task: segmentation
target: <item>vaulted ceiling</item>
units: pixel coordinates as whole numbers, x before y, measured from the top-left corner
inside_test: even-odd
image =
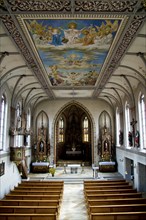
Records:
[[[142,0],[133,0],[129,1],[123,0],[100,1],[66,0],[26,0],[22,1],[18,0],[1,0],[0,5],[1,20],[0,27],[0,59],[1,67],[0,69],[1,83],[2,88],[8,86],[12,94],[12,106],[21,97],[26,108],[30,103],[33,106],[45,99],[50,100],[54,100],[72,98],[86,98],[95,99],[100,98],[105,100],[113,106],[116,104],[122,106],[122,98],[125,96],[132,101],[134,91],[139,83],[144,87],[146,86],[146,3]]]

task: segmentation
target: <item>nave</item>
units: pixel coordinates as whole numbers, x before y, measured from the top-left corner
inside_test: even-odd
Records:
[[[122,220],[120,219],[129,220],[138,220],[145,219],[146,215],[146,199],[143,194],[134,189],[132,182],[128,182],[123,179],[122,175],[116,172],[110,173],[96,173],[96,177],[93,177],[93,172],[91,167],[85,167],[83,172],[78,171],[77,173],[70,173],[70,170],[67,170],[67,173],[64,173],[63,167],[58,167],[54,177],[47,173],[34,174],[30,173],[28,179],[24,180],[15,187],[10,192],[4,199],[0,200],[0,220],[13,220],[11,219],[20,220],[47,220],[87,220]]]

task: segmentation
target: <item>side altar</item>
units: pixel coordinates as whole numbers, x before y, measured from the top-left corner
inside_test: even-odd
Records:
[[[32,165],[32,172],[35,173],[44,173],[49,172],[49,162],[33,162]]]
[[[35,173],[40,173],[49,172],[49,163],[50,147],[48,134],[48,130],[47,123],[48,125],[47,118],[47,117],[44,112],[41,112],[39,116],[38,117],[38,122],[36,128],[36,135],[34,143],[33,152],[32,150],[33,160],[31,164],[31,171]]]
[[[113,140],[113,136],[111,120],[109,114],[105,111],[101,114],[99,122],[99,136],[98,147],[99,163],[98,161],[99,171],[102,172],[115,172],[117,169],[116,157],[115,146]]]

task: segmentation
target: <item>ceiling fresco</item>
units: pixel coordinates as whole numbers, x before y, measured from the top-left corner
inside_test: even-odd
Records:
[[[62,86],[95,86],[105,61],[107,58],[110,50],[113,45],[114,40],[117,36],[120,27],[121,21],[120,19],[58,19],[34,19],[24,19],[24,25],[27,30],[29,37],[33,43],[39,58],[46,72],[51,86],[55,87]]]
[[[0,27],[0,34],[1,46],[0,59],[1,65],[0,72],[2,85],[9,87],[12,93],[14,107],[19,95],[24,101],[25,108],[30,104],[35,107],[39,103],[44,100],[57,100],[66,99],[70,100],[85,99],[101,99],[106,101],[114,108],[117,103],[122,111],[122,98],[127,97],[134,102],[133,94],[139,83],[145,86],[146,38],[146,8],[144,0],[105,0],[103,1],[93,0],[24,0],[2,0],[0,4],[0,16],[1,20]]]

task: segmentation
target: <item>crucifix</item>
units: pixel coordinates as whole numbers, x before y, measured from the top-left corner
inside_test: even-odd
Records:
[[[133,118],[130,124],[132,127],[132,131],[134,142],[134,148],[135,146],[135,126],[137,122],[137,121],[133,119],[135,118]]]

